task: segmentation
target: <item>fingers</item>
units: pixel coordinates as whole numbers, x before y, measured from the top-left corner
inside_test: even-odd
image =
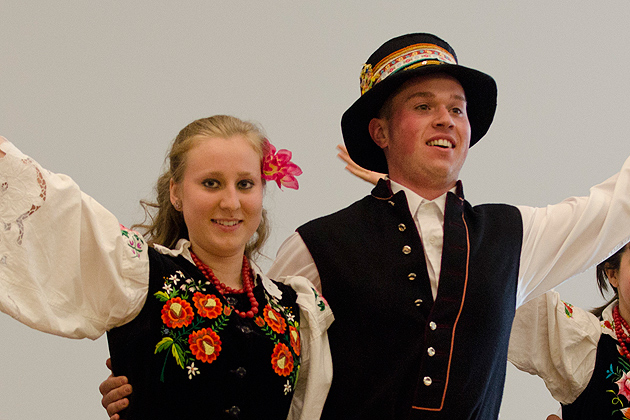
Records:
[[[380,173],[368,170],[356,164],[350,157],[345,146],[341,145],[338,145],[337,148],[339,152],[337,156],[347,163],[346,169],[354,175],[364,180],[373,184],[377,184],[378,180],[385,177],[385,174]]]
[[[103,394],[102,405],[107,411],[109,416],[113,418],[114,415],[124,409],[129,405],[129,401],[127,397],[132,393],[132,386],[128,382],[127,378],[123,376],[117,377],[110,375],[105,381],[100,384],[99,389],[102,396]]]
[[[129,401],[127,398],[123,398],[112,403],[107,406],[107,410],[109,417],[110,415],[110,420],[120,420],[120,416],[118,413],[124,409],[129,405]]]

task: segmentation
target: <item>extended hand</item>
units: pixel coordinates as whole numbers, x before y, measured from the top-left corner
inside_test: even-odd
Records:
[[[132,391],[132,386],[128,383],[128,379],[124,376],[117,377],[110,373],[110,376],[103,382],[99,385],[99,390],[103,397],[102,402],[103,407],[107,410],[110,420],[121,420],[119,413],[129,405],[129,401],[126,397],[130,395]],[[108,358],[106,362],[107,367],[111,370],[111,359]]]
[[[341,145],[338,145],[337,148],[339,152],[337,156],[347,163],[346,169],[356,176],[362,179],[375,185],[378,181],[380,179],[385,177],[385,174],[380,173],[368,170],[356,164],[350,157],[345,146]]]

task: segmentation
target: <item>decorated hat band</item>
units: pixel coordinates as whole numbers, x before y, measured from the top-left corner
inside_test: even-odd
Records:
[[[456,59],[448,51],[433,44],[415,44],[394,52],[383,59],[372,68],[371,64],[364,64],[360,77],[361,96],[368,91],[375,85],[389,76],[399,71],[426,65],[449,64],[457,64]]]

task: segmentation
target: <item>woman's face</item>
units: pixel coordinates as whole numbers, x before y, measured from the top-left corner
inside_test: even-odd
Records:
[[[630,321],[630,247],[626,245],[621,256],[620,265],[618,270],[607,270],[607,274],[609,281],[612,286],[616,287],[619,295],[619,308],[621,316],[628,321]]]
[[[246,244],[259,226],[262,216],[263,186],[261,175],[261,159],[249,142],[242,134],[226,138],[197,136],[193,147],[187,152],[185,170],[181,182],[175,183],[171,180],[170,190],[172,203],[179,201],[193,250],[204,262],[209,263],[216,258],[243,255]]]

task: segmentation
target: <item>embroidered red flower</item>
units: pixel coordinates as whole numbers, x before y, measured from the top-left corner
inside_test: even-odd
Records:
[[[231,306],[227,305],[225,305],[224,308],[224,315],[229,316],[231,315],[233,308]]]
[[[265,320],[274,332],[281,334],[285,332],[286,328],[286,322],[282,316],[268,305],[266,305],[263,310],[263,315]]]
[[[193,297],[194,304],[196,308],[199,315],[206,318],[213,319],[221,315],[223,311],[223,306],[220,300],[214,295],[209,295],[196,292]]]
[[[254,319],[254,321],[258,327],[263,327],[265,325],[265,321],[262,317],[258,316]]]
[[[190,349],[194,356],[199,360],[206,363],[212,363],[219,356],[221,349],[221,341],[219,336],[211,329],[207,328],[203,328],[190,334],[188,341],[190,346]]]
[[[295,327],[291,326],[289,326],[289,331],[290,343],[293,350],[295,354],[299,356],[300,355],[301,345],[300,337],[299,332]]]
[[[289,349],[285,344],[281,343],[277,343],[274,349],[271,360],[272,366],[274,370],[278,375],[283,376],[289,376],[293,370],[294,366],[293,357]]]
[[[169,299],[164,305],[161,311],[161,317],[164,323],[170,328],[179,328],[190,325],[194,317],[193,309],[188,302],[176,296],[175,298]]]
[[[262,168],[262,178],[269,181],[275,181],[280,189],[283,185],[294,190],[299,188],[298,182],[295,177],[302,174],[302,170],[295,163],[291,162],[292,153],[285,149],[278,150],[276,154],[276,149],[266,138],[264,148],[266,152],[263,159]]]

